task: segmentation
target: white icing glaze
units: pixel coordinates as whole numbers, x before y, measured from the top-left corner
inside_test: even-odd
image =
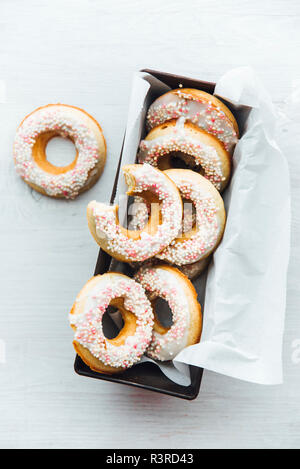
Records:
[[[49,196],[62,196],[68,198],[75,198],[82,187],[88,184],[93,175],[92,172],[99,160],[105,156],[99,152],[99,145],[96,134],[88,124],[88,117],[80,110],[69,106],[59,105],[50,105],[39,109],[28,116],[22,123],[17,131],[14,143],[14,158],[17,173],[26,181],[34,184],[42,188]],[[72,170],[59,174],[52,174],[45,171],[37,164],[32,155],[32,150],[38,136],[47,132],[52,132],[64,138],[71,138],[75,146],[78,153],[76,164]]]
[[[148,348],[146,354],[151,358],[162,361],[171,360],[183,349],[187,346],[191,312],[187,297],[183,294],[182,289],[178,284],[178,279],[171,271],[158,267],[147,267],[139,270],[134,278],[141,283],[145,290],[151,301],[158,297],[162,298],[167,301],[172,312],[173,324],[165,334],[161,334],[154,330],[151,343]]]
[[[123,275],[114,274],[110,274],[99,276],[99,280],[89,293],[83,297],[81,295],[77,301],[82,302],[84,306],[81,314],[69,314],[70,324],[76,326],[75,336],[75,340],[90,351],[96,358],[106,365],[118,368],[127,368],[139,361],[151,340],[153,323],[153,314],[151,305],[141,285],[129,278]],[[136,317],[136,329],[134,335],[126,337],[124,345],[117,346],[111,343],[104,335],[102,325],[102,316],[113,298],[124,298],[124,308],[133,313]]]
[[[238,139],[236,132],[232,123],[221,109],[210,101],[195,97],[181,90],[175,90],[171,93],[167,93],[161,96],[153,102],[148,111],[147,118],[147,124],[149,129],[163,123],[168,120],[175,119],[183,117],[198,126],[202,129],[215,136],[223,143],[227,151],[232,154]]]

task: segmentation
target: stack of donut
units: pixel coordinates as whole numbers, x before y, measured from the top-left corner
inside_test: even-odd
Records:
[[[138,362],[144,353],[153,359],[162,361],[171,360],[185,347],[199,342],[202,328],[201,307],[197,300],[197,295],[190,279],[196,278],[207,266],[211,255],[222,239],[226,217],[221,193],[230,180],[232,154],[239,135],[237,123],[229,110],[220,100],[205,92],[193,89],[175,89],[161,96],[153,102],[148,111],[146,121],[147,135],[140,143],[136,163],[122,167],[128,189],[127,195],[133,196],[138,207],[135,220],[130,229],[121,225],[118,218],[118,205],[111,206],[93,201],[89,203],[87,210],[88,226],[96,242],[116,260],[128,263],[134,268],[134,278],[111,272],[97,276],[89,281],[78,295],[70,314],[71,324],[75,332],[74,347],[81,357],[94,371],[108,373],[120,372]],[[117,337],[108,340],[103,334],[102,317],[108,305],[114,305],[122,316],[124,325]],[[155,313],[155,303],[159,297],[167,302],[172,314],[172,325],[167,328]],[[186,214],[186,205],[191,210]]]

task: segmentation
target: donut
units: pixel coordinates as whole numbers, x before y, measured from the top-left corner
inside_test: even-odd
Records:
[[[156,256],[160,259],[179,266],[193,263],[202,260],[212,253],[217,247],[223,235],[225,224],[225,212],[223,200],[219,193],[209,181],[199,174],[191,170],[179,169],[171,169],[164,172],[177,186],[183,199],[194,205],[196,212],[196,224],[186,231],[183,231],[181,235],[174,240],[161,252]]]
[[[149,108],[146,119],[148,129],[151,129],[169,120],[183,117],[196,125],[202,129],[218,138],[222,143],[227,151],[232,154],[239,137],[239,131],[237,123],[230,110],[216,97],[206,92],[195,89],[182,88],[169,91],[156,99]]]
[[[146,354],[151,358],[163,361],[174,359],[178,353],[186,347],[199,342],[201,334],[202,324],[202,318],[201,307],[197,300],[197,294],[192,284],[188,278],[177,269],[166,265],[159,265],[157,266],[141,268],[134,277],[143,287],[155,310],[155,300],[159,297],[167,301],[172,313],[172,324],[170,328],[164,327],[159,321],[154,312],[154,323],[152,341],[147,349]]]
[[[182,202],[179,191],[173,181],[165,174],[159,170],[149,165],[132,164],[122,167],[128,187],[127,195],[139,195],[144,197],[147,202],[151,202],[151,212],[146,226],[141,230],[129,230],[121,226],[118,219],[118,205],[110,206],[94,201],[90,202],[87,208],[88,225],[92,235],[101,248],[116,259],[125,262],[142,261],[154,256],[168,246],[172,240],[176,238],[181,227],[182,213]]]
[[[35,110],[24,119],[18,128],[15,136],[13,153],[16,171],[29,186],[42,194],[57,198],[74,198],[79,194],[93,186],[102,172],[106,161],[106,143],[100,126],[95,119],[83,110],[76,107],[63,104],[49,104]],[[52,164],[46,158],[46,147],[50,139],[58,136],[69,139],[74,143],[76,150],[76,156],[73,162],[67,166],[59,167]]]
[[[120,273],[111,272],[101,275],[97,275],[88,281],[77,296],[69,316],[70,324],[75,333],[73,344],[76,352],[91,369],[97,372],[110,374],[120,372],[132,366],[139,361],[151,341],[153,324],[153,314],[151,305],[141,285],[132,279]],[[116,337],[108,340],[103,333],[102,321],[103,315],[109,305],[115,306],[121,314],[124,322],[124,326]]]
[[[139,163],[148,163],[162,170],[164,170],[174,167],[172,156],[179,157],[190,168],[201,172],[220,192],[224,189],[229,181],[231,170],[231,157],[217,138],[200,129],[200,128],[189,122],[185,122],[183,118],[168,121],[152,129],[148,134],[145,139],[140,142],[138,157]]]

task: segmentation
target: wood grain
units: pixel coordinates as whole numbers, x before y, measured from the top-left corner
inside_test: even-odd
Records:
[[[44,2],[33,0],[2,0],[0,7],[0,79],[6,82],[6,103],[0,103],[1,142],[0,163],[0,209],[1,215],[0,248],[1,301],[0,330],[1,351],[5,343],[5,364],[0,359],[0,447],[17,448],[114,448],[173,448],[254,447],[300,447],[300,364],[292,361],[293,341],[300,338],[299,293],[300,221],[299,113],[296,102],[293,117],[282,125],[279,135],[291,168],[292,196],[292,247],[288,283],[286,330],[283,354],[285,380],[282,386],[266,387],[245,383],[205,371],[201,393],[196,401],[186,402],[144,391],[78,377],[73,371],[72,333],[68,325],[67,314],[78,291],[92,274],[98,250],[89,233],[85,217],[86,204],[93,199],[108,200],[118,159],[126,118],[132,73],[143,67],[190,74],[205,80],[214,80],[231,67],[248,64],[254,66],[276,102],[283,110],[286,98],[299,82],[300,2],[289,0],[238,2],[231,0],[206,1],[153,0],[149,2],[134,1],[71,0]],[[108,159],[104,174],[94,188],[74,201],[53,200],[35,193],[15,175],[12,159],[12,144],[16,127],[24,116],[37,107],[51,102],[63,102],[84,108],[100,122],[108,142]]]

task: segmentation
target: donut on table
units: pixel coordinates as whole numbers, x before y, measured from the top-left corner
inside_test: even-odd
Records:
[[[159,297],[167,301],[172,313],[172,324],[170,328],[167,328],[162,325],[154,313],[154,324],[152,340],[148,348],[146,354],[150,357],[162,361],[170,360],[176,357],[177,354],[186,347],[199,342],[201,334],[202,324],[202,318],[201,307],[197,300],[197,294],[190,280],[177,269],[166,265],[160,265],[156,266],[141,268],[134,277],[144,288],[150,300],[155,308],[155,300]]]
[[[191,170],[179,169],[171,169],[164,172],[176,185],[180,192],[182,198],[188,202],[194,205],[196,212],[196,224],[189,230],[184,232],[174,240],[162,251],[156,256],[160,259],[179,266],[193,263],[202,260],[211,254],[217,247],[222,237],[225,225],[225,212],[223,200],[219,193],[209,181],[199,174]]]
[[[128,187],[127,195],[141,195],[147,202],[151,202],[151,212],[146,226],[141,230],[129,230],[121,226],[118,219],[118,205],[110,206],[94,201],[90,202],[87,209],[88,226],[96,242],[113,257],[123,262],[142,261],[154,256],[165,248],[178,234],[181,227],[182,213],[182,201],[178,189],[172,180],[164,173],[149,165],[132,164],[122,167]]]
[[[150,107],[147,114],[147,125],[149,130],[169,120],[183,117],[207,132],[218,138],[223,144],[226,150],[232,154],[239,137],[239,131],[237,123],[230,110],[216,97],[206,92],[195,89],[183,88],[169,91],[155,100]]]
[[[74,198],[80,193],[92,187],[98,179],[103,170],[106,159],[106,143],[100,126],[95,119],[80,108],[63,104],[49,104],[35,110],[22,121],[17,131],[14,143],[14,160],[17,173],[34,189],[43,194],[58,198]],[[69,139],[74,143],[76,150],[76,156],[73,162],[67,166],[59,167],[52,164],[46,158],[46,147],[50,139],[58,136]]]
[[[103,275],[99,275],[89,280],[78,295],[70,313],[70,323],[75,333],[73,345],[77,353],[90,368],[96,372],[112,374],[122,371],[132,366],[140,360],[151,340],[153,324],[153,314],[151,305],[141,285],[128,277],[119,273],[110,272]],[[123,318],[124,326],[116,337],[112,339],[108,339],[104,336],[102,324],[103,315],[109,305],[117,307]]]
[[[186,164],[190,168],[201,172],[218,190],[222,191],[226,186],[229,180],[231,171],[231,157],[225,149],[218,139],[189,122],[185,122],[183,118],[168,121],[152,129],[143,141],[140,142],[138,157],[139,163],[148,163],[162,170],[168,169],[174,167],[172,157],[177,157],[183,160]]]

